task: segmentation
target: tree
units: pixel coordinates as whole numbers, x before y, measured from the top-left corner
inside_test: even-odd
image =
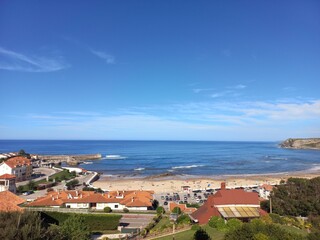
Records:
[[[181,214],[181,210],[180,207],[175,207],[172,211],[172,213]]]
[[[157,209],[158,205],[159,207],[159,202],[155,199],[154,201],[153,199],[152,205],[153,209]]]
[[[27,185],[27,188],[30,190],[34,190],[36,186],[36,185],[35,181],[31,180],[30,180]]]
[[[240,220],[233,218],[235,219],[229,219],[227,222],[226,226],[228,229],[229,230],[234,230],[238,228],[242,225],[242,222]]]
[[[224,219],[220,217],[216,216],[214,216],[209,220],[208,224],[210,227],[215,228],[219,230],[224,230],[226,229],[226,225]]]
[[[90,238],[90,232],[88,227],[83,217],[79,214],[72,214],[70,217],[61,224],[61,232],[65,237],[66,240],[80,240],[78,239],[85,240],[89,240]]]
[[[160,206],[159,207],[158,206],[156,210],[157,214],[164,214],[165,212],[164,208]]]
[[[207,232],[201,228],[199,229],[195,232],[194,237],[193,239],[196,240],[211,240],[211,239]]]
[[[79,182],[76,178],[75,180],[72,180],[66,183],[67,189],[70,190],[75,188],[75,186],[79,184]]]
[[[40,240],[42,231],[41,220],[39,213],[33,212],[26,212],[22,213],[18,212],[2,212],[0,215],[0,239],[9,239],[30,240],[28,239],[36,240]]]

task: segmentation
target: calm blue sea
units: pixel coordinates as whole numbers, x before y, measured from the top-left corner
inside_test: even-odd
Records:
[[[70,141],[16,140],[0,140],[0,152],[7,152],[18,151],[23,148],[27,153],[46,154],[84,154],[101,153],[103,156],[103,160],[87,161],[92,164],[81,164],[81,167],[91,170],[102,172],[107,175],[138,176],[148,176],[171,172],[174,174],[182,174],[202,176],[244,174],[275,173],[304,170],[320,167],[320,151],[314,150],[292,150],[279,148],[277,142],[230,142],[208,141],[204,142],[198,141]],[[118,155],[118,158],[113,156],[108,158],[107,155]]]

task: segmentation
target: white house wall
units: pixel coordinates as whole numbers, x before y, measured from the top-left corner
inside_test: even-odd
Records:
[[[102,210],[106,207],[110,207],[113,210],[122,210],[127,207],[125,207],[125,206],[118,203],[97,203],[96,208],[97,209]],[[118,206],[117,208],[115,207]]]
[[[65,203],[66,207],[80,209],[87,208],[85,209],[89,208],[89,203],[66,203],[66,205]]]

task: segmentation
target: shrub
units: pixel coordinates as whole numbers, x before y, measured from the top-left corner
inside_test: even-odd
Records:
[[[200,228],[201,229],[199,229],[195,232],[194,237],[193,239],[196,240],[211,240],[211,239],[207,232],[204,230]]]
[[[230,219],[229,221],[228,219],[226,226],[228,229],[229,230],[234,230],[238,228],[242,225],[242,222],[240,220],[236,219]]]
[[[191,221],[189,216],[185,214],[183,214],[178,217],[176,222],[178,223],[176,224],[190,224]]]
[[[281,216],[277,214],[271,213],[269,215],[271,218],[273,223],[276,223],[283,224],[283,221]]]
[[[219,230],[225,230],[226,228],[226,223],[225,225],[224,219],[221,219],[223,218],[217,216],[213,216],[209,221],[208,224],[210,227],[215,228]]]
[[[164,208],[160,206],[159,208],[158,206],[156,210],[157,214],[164,214],[165,212]]]
[[[179,207],[175,207],[172,211],[172,213],[181,214],[181,209]]]
[[[104,210],[104,212],[108,213],[112,212],[112,209],[109,207],[105,207]]]
[[[124,213],[128,213],[129,211],[129,209],[128,208],[124,208],[123,211]]]

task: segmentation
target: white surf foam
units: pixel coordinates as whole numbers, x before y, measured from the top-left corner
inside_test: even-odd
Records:
[[[188,169],[193,168],[202,167],[205,165],[190,165],[186,166],[177,166],[171,168],[173,169]]]

